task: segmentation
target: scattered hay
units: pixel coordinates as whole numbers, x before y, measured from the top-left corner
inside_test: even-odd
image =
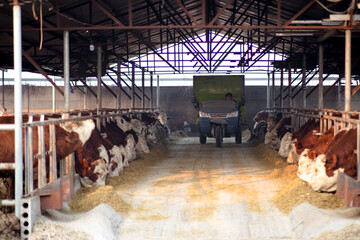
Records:
[[[131,206],[118,195],[114,190],[113,186],[99,186],[95,187],[87,188],[82,188],[78,190],[74,199],[69,204],[72,211],[77,212],[86,212],[90,210],[103,203],[109,205],[115,209],[119,213],[126,214],[130,210]]]
[[[343,201],[333,194],[329,193],[320,193],[313,190],[304,182],[297,177],[297,165],[289,165],[280,158],[274,150],[263,144],[259,144],[259,152],[263,160],[266,161],[265,166],[273,170],[265,177],[272,178],[276,178],[280,185],[280,187],[271,201],[280,211],[288,215],[294,207],[299,205],[304,202],[308,202],[317,207],[325,209],[335,209],[343,206]]]
[[[136,220],[145,220],[156,221],[168,219],[170,217],[159,215],[151,215],[149,216],[141,216],[136,218]]]
[[[351,240],[360,239],[360,225],[355,224],[351,224],[351,225],[344,227],[344,228],[337,231],[327,231],[320,234],[310,239],[313,240]]]
[[[203,221],[209,219],[214,213],[216,209],[216,208],[215,204],[205,202],[203,207],[196,207],[189,209],[185,209],[184,214],[185,212],[186,220],[189,221]]]
[[[316,192],[309,187],[306,183],[299,179],[295,179],[283,187],[272,200],[273,204],[282,212],[288,215],[294,207],[299,205],[304,202],[308,202],[313,205],[320,208],[327,209],[335,209],[343,206],[343,201],[333,194],[329,193],[322,193]]]
[[[71,210],[75,212],[85,212],[90,210],[103,203],[107,204],[114,208],[118,213],[127,214],[132,207],[120,194],[125,190],[130,188],[146,178],[150,166],[154,165],[154,162],[161,161],[166,153],[168,152],[166,146],[162,144],[158,144],[151,148],[151,153],[143,154],[138,154],[137,160],[130,162],[130,164],[119,176],[106,179],[106,186],[99,186],[88,188],[83,187],[78,190],[73,200],[69,204]]]

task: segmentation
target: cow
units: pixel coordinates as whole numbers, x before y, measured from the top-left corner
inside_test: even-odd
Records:
[[[123,169],[125,167],[129,166],[129,162],[136,158],[136,154],[135,147],[138,141],[138,136],[136,132],[131,129],[124,132],[115,121],[109,120],[103,125],[101,125],[101,132],[96,128],[92,131],[91,136],[84,146],[77,150],[75,156],[75,164],[76,172],[80,174],[82,185],[86,187],[106,185],[105,184],[106,177],[111,177],[118,176]]]
[[[306,148],[310,148],[318,141],[319,137],[318,135],[313,135],[314,131],[319,132],[320,128],[320,122],[317,120],[311,118],[296,131],[292,134],[292,138],[291,143],[289,147],[289,151],[287,154],[287,163],[294,164],[298,162],[300,155]],[[286,157],[286,153],[283,153],[283,156]],[[286,144],[285,142],[284,145]]]
[[[86,187],[97,186],[101,186],[105,185],[105,179],[108,174],[109,158],[109,153],[105,146],[104,141],[98,129],[94,128],[91,133],[90,137],[86,143],[80,148],[76,151],[75,158],[75,168],[76,172],[80,175],[82,185]]]
[[[59,124],[55,124],[56,146],[56,157],[58,165],[59,165],[60,160],[72,153],[82,146],[89,136],[81,133],[87,131],[83,129],[91,129],[95,127],[88,121],[82,121],[80,122],[70,122],[66,123],[66,129]],[[0,162],[5,163],[13,163],[15,155],[14,142],[14,131],[0,131],[0,137],[3,141],[0,141],[0,149],[2,149],[0,157]],[[44,126],[45,157],[46,171],[48,177],[49,167],[49,155],[47,154],[50,149],[50,141],[49,124]],[[40,154],[38,151],[38,126],[33,127],[32,149],[34,156]],[[33,173],[34,187],[38,187],[38,159],[33,156]],[[14,123],[14,116],[5,116],[0,118],[0,123]],[[13,179],[13,171],[5,171],[3,174]],[[23,122],[28,121],[28,115],[23,115]],[[25,146],[24,131],[23,132],[23,152],[25,151],[24,146]],[[41,118],[38,116],[34,116],[34,121],[37,121]]]
[[[286,133],[286,132],[290,131],[288,127],[290,124],[291,126],[291,117],[283,117],[285,118],[281,118],[279,122],[274,126],[272,130],[268,131],[265,136],[265,140],[264,143],[277,150],[280,148],[280,144],[281,140]]]
[[[333,129],[329,129],[319,141],[310,149],[303,150],[299,160],[299,166],[297,174],[300,178],[308,183],[316,191],[332,192],[336,190],[337,178],[339,172],[343,172],[351,177],[356,177],[357,169],[357,158],[354,152],[357,146],[356,141],[357,131],[356,127],[351,129],[346,129],[339,131],[334,137],[333,133]]]

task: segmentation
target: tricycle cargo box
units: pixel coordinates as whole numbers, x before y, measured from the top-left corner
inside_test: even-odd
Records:
[[[225,93],[232,92],[233,100],[237,102],[240,107],[245,98],[244,83],[244,75],[218,75],[214,76],[208,75],[202,76],[193,76],[193,90],[195,98],[198,103],[202,103],[203,101],[212,100],[225,100]]]

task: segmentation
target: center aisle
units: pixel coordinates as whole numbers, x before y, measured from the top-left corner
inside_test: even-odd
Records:
[[[119,240],[166,239],[255,239],[297,239],[295,233],[292,229],[289,217],[281,213],[269,202],[280,186],[276,179],[267,177],[272,170],[263,160],[259,158],[260,154],[255,146],[234,144],[234,139],[226,139],[222,148],[216,148],[215,144],[211,142],[205,145],[200,145],[197,138],[184,138],[170,142],[168,152],[163,160],[155,162],[150,168],[145,179],[126,191],[132,208],[125,218],[120,230]]]

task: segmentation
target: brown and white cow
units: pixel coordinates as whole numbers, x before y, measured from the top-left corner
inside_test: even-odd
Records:
[[[283,158],[287,155],[287,162],[291,164],[296,164],[299,160],[300,155],[306,148],[308,149],[312,147],[318,141],[319,137],[318,135],[314,135],[314,131],[318,132],[320,129],[320,122],[317,120],[313,119],[309,119],[306,123],[302,125],[299,129],[292,134],[292,138],[291,143],[287,142],[283,143],[285,146],[290,144],[289,148],[285,148],[283,153],[282,154]],[[284,152],[288,149],[289,151],[286,155],[286,152]],[[285,141],[289,139],[284,139],[284,141]]]
[[[300,157],[299,161],[298,176],[309,184],[314,190],[319,191],[332,192],[336,190],[337,176],[340,171],[352,177],[356,176],[357,167],[355,150],[356,148],[356,140],[357,128],[347,129],[339,131],[334,137],[332,129],[328,130],[323,137],[319,139],[319,142],[310,149],[304,150]]]
[[[90,128],[90,132],[95,126],[88,121],[82,121],[80,122],[70,122],[66,123],[66,128],[64,128],[58,124],[55,125],[56,142],[56,154],[57,164],[61,160],[81,147],[87,140],[89,136],[81,133],[89,131]],[[0,131],[0,147],[2,149],[2,153],[0,156],[0,162],[5,163],[10,163],[14,162],[15,153],[14,150],[14,131]],[[38,152],[38,127],[33,127],[33,131],[32,148],[34,156],[41,153]],[[44,128],[45,151],[46,153],[50,150],[50,142],[49,125],[45,125]],[[34,186],[38,186],[38,159],[34,157],[33,160],[33,170]],[[0,123],[14,123],[14,116],[5,116],[0,118]],[[47,153],[45,161],[47,174],[48,175],[49,170],[49,157]],[[23,114],[23,120],[24,122],[28,121],[28,116]],[[34,116],[34,121],[39,120],[39,116]],[[12,177],[13,173],[6,174]],[[23,137],[23,146],[25,146],[25,142]],[[24,138],[24,131],[23,136]]]
[[[80,174],[82,184],[87,187],[94,186],[98,186],[105,185],[105,180],[108,173],[109,157],[109,153],[105,146],[104,141],[100,133],[97,128],[94,128],[87,142],[80,148],[76,151],[75,158],[75,168],[76,172]]]

